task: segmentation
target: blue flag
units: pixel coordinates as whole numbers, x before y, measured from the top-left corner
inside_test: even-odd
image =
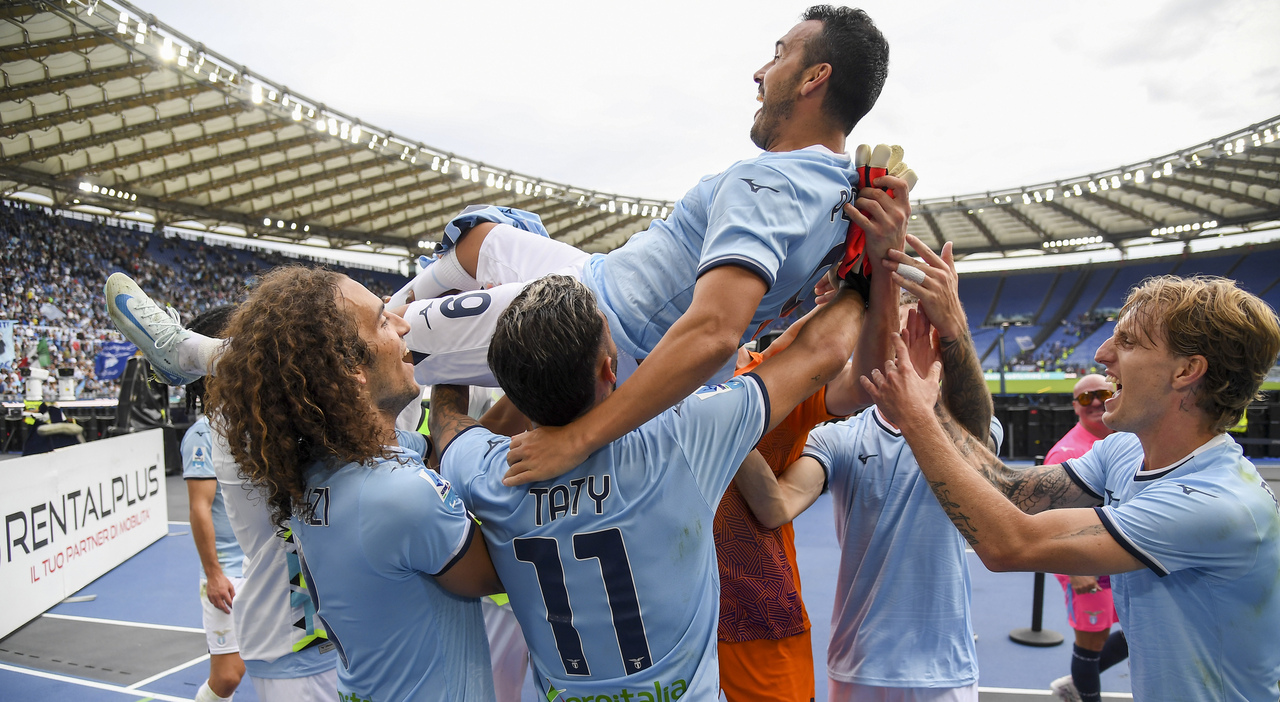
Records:
[[[127,360],[137,352],[137,347],[129,342],[117,342],[109,341],[103,343],[95,358],[94,365],[95,377],[100,380],[111,380],[118,379],[123,373]]]

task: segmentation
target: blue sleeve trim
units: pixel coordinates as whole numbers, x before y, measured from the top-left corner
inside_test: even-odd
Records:
[[[1063,462],[1061,466],[1070,478],[1076,484],[1089,495],[1101,501],[1105,498],[1093,490],[1080,476],[1068,460]]]
[[[808,452],[803,452],[800,457],[809,457],[816,461],[820,466],[824,473],[824,480],[820,495],[828,493],[831,471],[824,458],[814,453]]]
[[[437,577],[445,573],[460,561],[465,555],[468,552],[474,538],[477,527],[474,521],[469,518],[467,522],[468,526],[467,534],[463,542],[463,546],[455,556],[439,571],[431,575]]]
[[[1160,577],[1164,577],[1170,573],[1153,558],[1134,543],[1119,527],[1103,507],[1093,507],[1095,512],[1104,526],[1112,537],[1118,543],[1146,567]]]
[[[756,261],[739,255],[728,255],[715,258],[700,266],[696,276],[700,277],[712,269],[727,265],[741,267],[758,276],[766,283],[767,289],[771,289],[775,282],[775,278],[766,268]]]
[[[757,385],[760,391],[763,404],[763,424],[760,435],[754,443],[758,444],[768,432],[771,424],[771,404],[767,388],[762,379],[755,372],[749,372],[740,377],[747,378],[752,378]]]
[[[439,460],[443,463],[445,452],[456,443],[456,441],[466,433],[474,429],[484,429],[480,424],[475,424],[465,428],[457,433],[452,440],[440,448],[440,453]]]

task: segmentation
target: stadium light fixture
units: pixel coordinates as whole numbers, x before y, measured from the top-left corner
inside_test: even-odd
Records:
[[[1024,204],[1031,204],[1032,201],[1030,196],[1026,193],[1022,193],[1022,198],[1024,202]]]
[[[303,117],[301,105],[295,103],[295,107],[292,114],[293,121],[301,121]]]
[[[1142,184],[1145,180],[1145,174],[1144,170],[1139,169],[1134,175],[1134,179],[1135,183]]]
[[[438,171],[440,167],[441,161],[439,156],[434,156],[431,165],[431,170]]]
[[[1039,203],[1043,201],[1042,194],[1038,191],[1034,191],[1033,196],[1035,202]]]
[[[250,90],[251,96],[251,102],[256,105],[262,104],[263,100],[263,89],[260,83],[253,83]]]
[[[470,166],[466,163],[462,164],[460,169],[461,173],[463,179],[470,179],[471,173]]]
[[[360,125],[357,124],[352,126],[350,139],[352,143],[358,143],[361,137],[362,133],[362,129]]]
[[[1045,197],[1047,201],[1052,201],[1054,196],[1054,188],[1048,188],[1045,193]]]
[[[440,172],[443,174],[447,174],[449,171],[450,159],[446,158],[442,163]]]
[[[304,225],[303,230],[305,232],[309,232],[309,225]]]
[[[277,220],[276,225],[279,228],[283,228],[285,223],[281,220]]]
[[[553,189],[550,187],[546,187],[545,192],[547,197],[552,197],[554,193],[553,194]]]
[[[190,48],[186,46],[182,46],[178,58],[178,67],[187,67],[189,60]]]
[[[215,66],[209,73],[209,79],[212,84],[217,84],[219,72],[218,67]]]
[[[1082,196],[1083,191],[1079,183],[1072,185],[1072,190],[1075,196]]]
[[[86,16],[91,18],[96,8],[97,0],[91,0],[87,7]]]
[[[503,189],[504,185],[504,175],[498,175],[495,182],[495,187],[499,189]]]
[[[608,213],[616,213],[616,201],[610,200],[608,203]]]
[[[541,193],[542,187],[541,185],[536,185],[534,189],[534,195],[537,195]]]
[[[1121,182],[1119,176],[1112,176],[1111,180],[1111,184],[1113,189],[1117,189],[1121,188]]]
[[[496,177],[493,173],[489,173],[486,177],[485,183],[487,187],[494,187],[496,182]]]
[[[87,182],[80,182],[78,186],[79,190],[86,192],[92,192],[92,185]]]
[[[143,21],[139,20],[135,37],[135,44],[140,45],[144,44],[146,40],[147,29],[145,24]]]
[[[1172,175],[1172,162],[1165,162],[1163,166],[1163,171],[1164,175]]]
[[[263,222],[264,226],[270,226],[271,222],[271,218],[264,218]]]
[[[173,60],[175,53],[172,38],[165,36],[160,51],[160,56],[162,60],[167,61]]]
[[[119,15],[117,29],[118,34],[127,34],[129,26],[129,14],[122,11]]]
[[[349,137],[350,131],[350,125],[344,121],[340,126],[338,136],[345,140]]]
[[[661,218],[664,219],[666,218],[668,213],[668,209],[667,207],[663,207],[661,211]]]

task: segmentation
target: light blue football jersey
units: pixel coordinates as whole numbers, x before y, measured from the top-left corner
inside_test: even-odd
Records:
[[[1176,465],[1145,471],[1143,450],[1135,434],[1116,433],[1094,444],[1092,451],[1062,464],[1070,476],[1105,504],[1095,509],[1106,529],[1147,569],[1111,575],[1115,605],[1129,642],[1133,692],[1137,700],[1276,700],[1280,695],[1280,516],[1275,496],[1236,442],[1222,434]]]
[[[217,480],[211,458],[212,448],[212,434],[208,419],[202,416],[188,428],[181,443],[184,479]],[[238,578],[242,577],[244,554],[236,538],[228,517],[221,489],[217,488],[211,510],[218,561],[225,576]]]
[[[394,458],[374,460],[373,465],[347,464],[338,468],[321,462],[307,472],[308,497],[315,514],[304,522],[295,517],[291,522],[302,563],[302,573],[315,600],[318,618],[340,654],[339,693],[352,700],[438,700],[491,702],[495,695],[480,600],[459,597],[444,590],[431,576],[447,570],[464,555],[476,526],[450,484],[421,463],[426,438],[419,434],[397,431],[400,446],[393,447]]]
[[[621,248],[588,260],[582,281],[596,294],[600,307],[609,320],[618,348],[637,359],[644,359],[691,303],[697,277],[720,265],[735,265],[752,270],[770,286],[741,341],[746,344],[766,322],[791,312],[812,289],[826,269],[841,258],[848,224],[841,207],[856,195],[857,174],[849,157],[816,145],[799,151],[768,153],[736,163],[723,172],[703,179],[677,203],[665,220],[654,220],[647,231],[637,233]]]
[[[970,609],[971,581],[965,553],[966,543],[939,505],[902,435],[873,407],[849,419],[812,430],[802,455],[816,459],[827,474],[841,554],[828,650],[828,673],[831,679],[868,686],[902,688],[951,688],[971,685],[979,680]],[[991,418],[991,438],[999,445],[1004,435],[1000,422]]]
[[[544,700],[625,699],[637,701],[712,700],[719,694],[716,629],[719,613],[719,582],[712,526],[718,502],[736,470],[768,425],[768,398],[756,376],[748,374],[717,386],[704,387],[643,426],[592,454],[583,464],[556,479],[515,487],[502,486],[510,440],[476,426],[459,435],[445,448],[441,470],[479,519],[492,557],[529,646],[536,682]]]

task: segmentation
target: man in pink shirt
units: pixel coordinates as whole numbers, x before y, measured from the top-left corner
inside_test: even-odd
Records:
[[[1100,672],[1128,657],[1128,647],[1122,630],[1110,636],[1110,628],[1117,618],[1108,576],[1070,576],[1056,575],[1064,590],[1068,620],[1076,634],[1070,675],[1052,681],[1051,688],[1059,698],[1068,702],[1090,702],[1100,700],[1101,689]],[[1113,395],[1112,387],[1102,375],[1090,374],[1082,377],[1073,388],[1072,406],[1080,421],[1045,456],[1045,465],[1056,465],[1087,453],[1095,443],[1113,432],[1103,424],[1103,403]]]

